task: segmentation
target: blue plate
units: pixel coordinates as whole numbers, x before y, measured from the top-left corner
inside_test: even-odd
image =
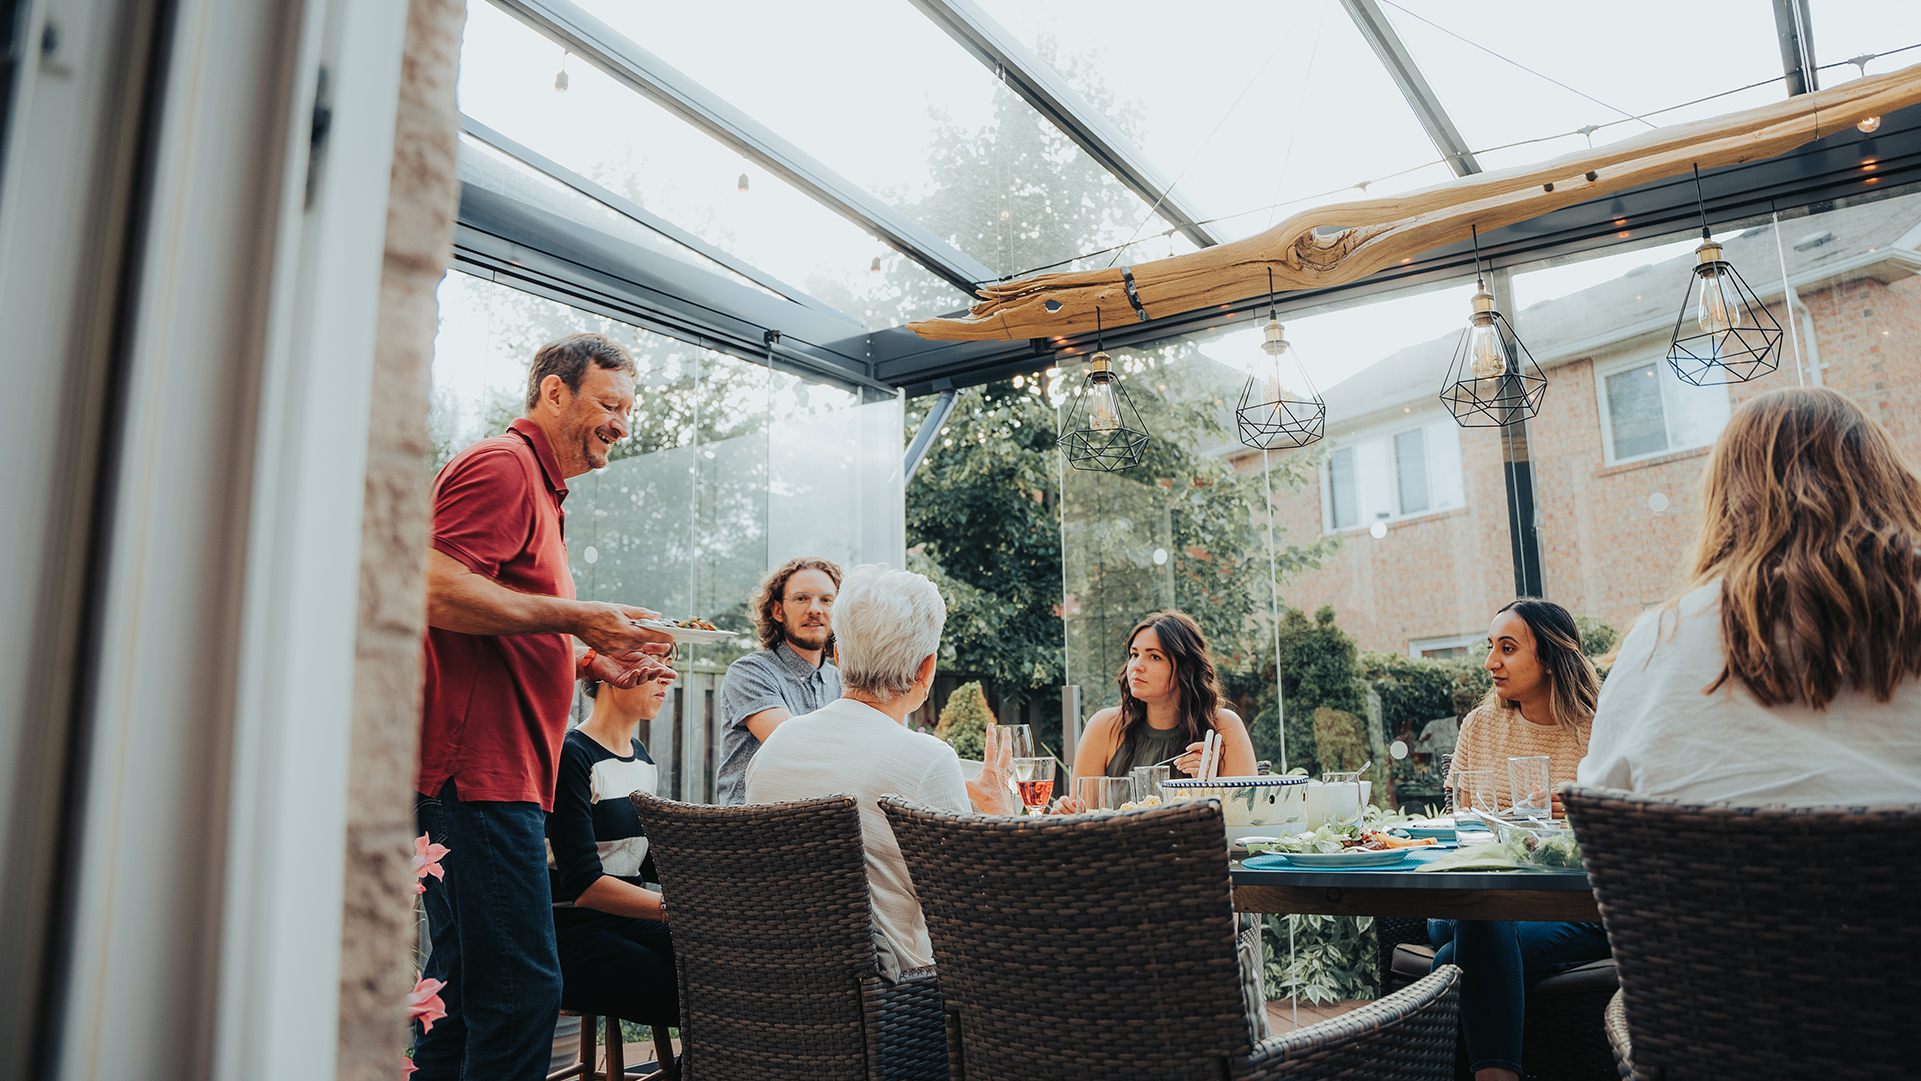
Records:
[[[1404,833],[1415,839],[1431,838],[1439,840],[1457,840],[1455,828],[1448,827],[1402,826],[1396,828],[1391,832]]]
[[[1403,862],[1413,849],[1390,849],[1386,850],[1355,850],[1339,853],[1288,853],[1270,852],[1243,862],[1243,866],[1253,865],[1256,859],[1284,860],[1289,865],[1305,868],[1328,869],[1378,867]]]

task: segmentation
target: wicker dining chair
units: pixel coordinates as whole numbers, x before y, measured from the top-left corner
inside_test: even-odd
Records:
[[[1026,1081],[1036,1077],[1197,1079],[1354,1077],[1444,1081],[1452,1077],[1458,971],[1450,966],[1395,995],[1328,1021],[1256,1043],[1242,994],[1223,816],[1218,802],[1206,800],[1120,813],[1015,818],[951,814],[885,796],[880,802],[906,858],[932,937],[947,1015],[947,1048],[953,1081]]]
[[[1627,1041],[1617,1039],[1638,1079],[1761,1077],[1881,1078],[1914,1075],[1915,1004],[1921,1001],[1921,970],[1907,961],[1921,951],[1916,895],[1921,857],[1921,807],[1756,808],[1681,803],[1568,784],[1560,790],[1582,850],[1618,966]]]
[[[681,1074],[690,1081],[928,1081],[946,1077],[946,1052],[938,984],[931,973],[910,973],[895,985],[880,978],[872,932],[870,901],[857,803],[851,795],[779,804],[721,807],[679,803],[636,792],[630,796],[646,831],[660,879],[681,987]]]

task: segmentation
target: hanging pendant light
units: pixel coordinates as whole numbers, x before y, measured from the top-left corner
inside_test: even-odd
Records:
[[[1066,450],[1069,464],[1076,469],[1112,472],[1141,464],[1149,434],[1141,417],[1111,369],[1111,359],[1101,345],[1100,314],[1097,308],[1097,351],[1088,361],[1082,383],[1065,418],[1058,444]]]
[[[569,75],[565,67],[565,63],[568,53],[563,51],[561,67],[556,76],[554,83],[554,90],[558,93],[565,93],[569,88],[570,82]]]
[[[749,176],[744,170],[740,175],[737,182],[737,191],[744,193],[749,191]]]
[[[1440,398],[1461,427],[1501,427],[1533,418],[1540,410],[1548,382],[1504,316],[1495,307],[1495,300],[1479,271],[1478,230],[1474,229],[1476,287],[1469,324],[1461,333]]]
[[[1778,349],[1786,332],[1731,264],[1724,259],[1722,246],[1711,237],[1697,165],[1694,170],[1702,221],[1702,243],[1696,248],[1697,264],[1684,297],[1667,358],[1678,378],[1697,387],[1745,382],[1778,369]]]
[[[1264,327],[1263,349],[1269,359],[1258,366],[1243,388],[1236,413],[1240,440],[1249,447],[1266,450],[1292,449],[1311,445],[1325,436],[1326,403],[1315,391],[1298,354],[1284,336],[1284,329],[1277,317],[1270,267],[1270,317]],[[1305,394],[1286,388],[1285,381],[1305,389]]]

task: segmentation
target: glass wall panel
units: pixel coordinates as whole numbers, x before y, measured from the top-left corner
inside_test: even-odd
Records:
[[[1556,266],[1516,268],[1512,289],[1525,305],[1516,324],[1551,381],[1542,415],[1528,429],[1540,514],[1545,594],[1579,614],[1624,634],[1644,609],[1669,599],[1687,580],[1685,559],[1700,526],[1699,485],[1714,442],[1740,404],[1773,387],[1823,385],[1845,393],[1882,424],[1910,456],[1921,452],[1921,432],[1913,419],[1921,402],[1921,342],[1911,328],[1921,325],[1921,253],[1921,195],[1902,195],[1740,228],[1716,228],[1726,256],[1783,328],[1777,370],[1745,383],[1699,387],[1680,380],[1665,358],[1677,319],[1692,333],[1696,312],[1683,309],[1699,233],[1684,234],[1640,251]]]
[[[564,58],[560,47],[488,3],[469,8],[457,98],[463,111],[496,130],[671,221],[709,243],[875,327],[960,310],[968,301],[958,290],[898,255],[856,226],[577,58]],[[564,65],[569,77],[566,93],[554,91],[555,76]]]
[[[503,430],[523,409],[528,364],[540,344],[566,334],[592,330],[609,335],[632,351],[639,371],[631,437],[616,446],[607,466],[570,479],[566,508],[570,564],[579,597],[646,606],[670,618],[701,617],[741,636],[717,645],[683,647],[675,664],[681,674],[661,715],[641,734],[662,769],[662,791],[685,800],[710,800],[719,737],[716,698],[728,664],[758,646],[749,614],[749,596],[772,564],[800,554],[820,554],[847,565],[878,560],[902,566],[901,415],[896,398],[863,404],[854,392],[767,369],[764,365],[650,333],[461,273],[450,273],[440,288],[441,324],[433,370],[433,463],[436,467],[471,442]],[[584,698],[575,705],[579,717],[592,707]]]

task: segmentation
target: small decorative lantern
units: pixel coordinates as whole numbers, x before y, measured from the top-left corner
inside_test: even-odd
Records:
[[[1265,325],[1262,349],[1270,359],[1258,367],[1245,384],[1235,413],[1240,439],[1247,446],[1265,450],[1292,449],[1307,446],[1323,438],[1325,431],[1326,404],[1314,389],[1297,352],[1287,340],[1276,313],[1270,268],[1270,318]],[[1287,380],[1307,389],[1304,397],[1283,385]]]
[[[1679,378],[1695,386],[1740,383],[1777,370],[1778,350],[1785,331],[1724,256],[1722,246],[1713,239],[1707,220],[1697,165],[1695,177],[1702,218],[1702,243],[1696,248],[1697,264],[1681,307],[1667,359]]]
[[[1461,427],[1502,427],[1537,416],[1547,389],[1547,380],[1496,304],[1483,278],[1478,277],[1478,234],[1476,230],[1477,293],[1472,297],[1472,314],[1456,348],[1441,399]]]
[[[1069,464],[1078,470],[1117,471],[1141,464],[1149,435],[1140,415],[1111,369],[1111,358],[1101,349],[1099,335],[1099,314],[1097,310],[1097,350],[1087,363],[1081,388],[1070,407],[1057,443],[1066,450]]]

